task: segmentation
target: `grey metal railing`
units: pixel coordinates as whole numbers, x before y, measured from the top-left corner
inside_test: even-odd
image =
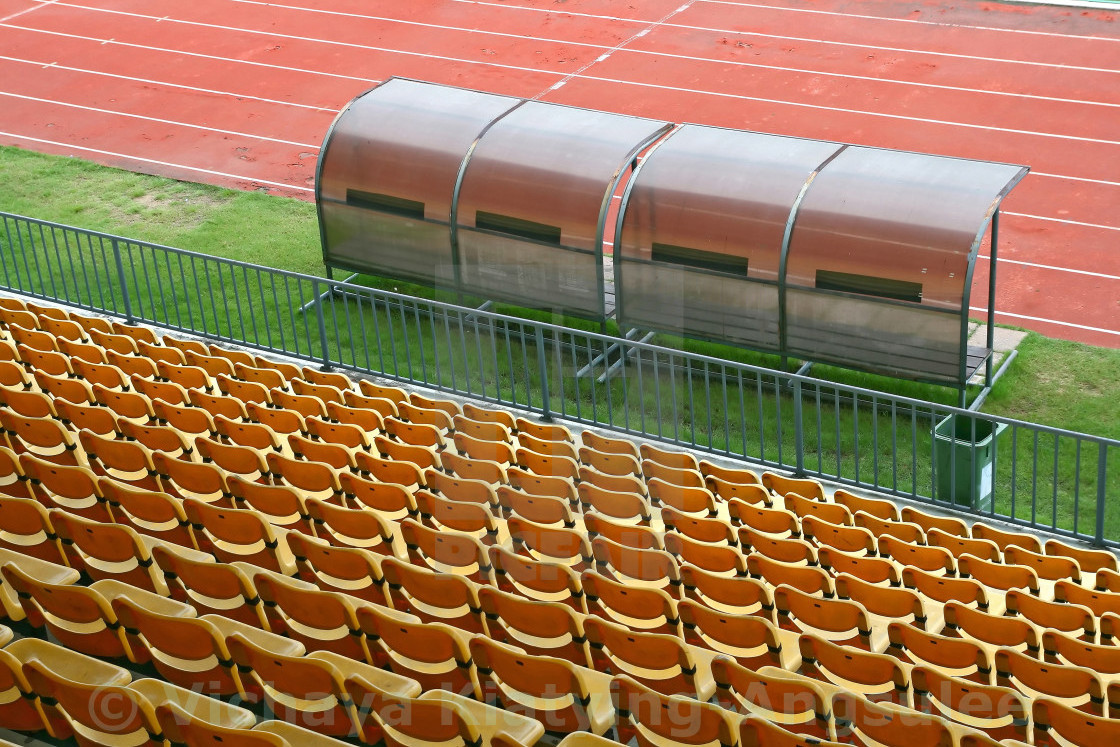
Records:
[[[1010,521],[1103,545],[1120,546],[1120,441],[1019,421],[630,340],[224,259],[8,214],[0,213],[0,287],[14,292],[263,351],[281,353],[324,366],[369,373],[532,412],[543,418],[559,417],[775,468]]]

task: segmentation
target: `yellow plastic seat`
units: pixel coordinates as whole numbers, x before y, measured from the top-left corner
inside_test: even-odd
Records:
[[[889,559],[850,554],[828,547],[821,547],[818,551],[818,563],[835,577],[844,574],[857,578],[867,583],[883,586],[901,586],[901,572],[898,566]]]
[[[323,371],[309,366],[305,366],[299,370],[299,376],[289,375],[287,378],[293,381],[299,379],[309,384],[313,384],[317,386],[328,386],[343,391],[354,388],[354,382],[345,374],[334,371]]]
[[[49,418],[60,419],[54,405],[53,397],[40,391],[12,388],[0,386],[0,406],[5,408],[20,416],[28,418]]]
[[[345,594],[375,604],[386,605],[390,603],[379,556],[360,548],[334,546],[321,539],[293,532],[288,534],[288,543],[296,562],[299,577],[302,581],[313,584],[322,590]]]
[[[750,469],[738,467],[729,467],[718,465],[706,459],[700,459],[697,468],[705,478],[711,477],[729,483],[742,485],[751,484],[761,485],[761,478],[757,473]]]
[[[580,484],[589,483],[605,490],[621,493],[634,493],[644,496],[648,496],[648,490],[645,480],[639,478],[632,475],[624,475],[618,476],[606,474],[585,466],[579,466],[574,478],[569,475],[565,475],[566,479],[571,479]]]
[[[172,405],[162,401],[153,401],[153,408],[159,422],[165,423],[179,431],[184,437],[189,438],[192,442],[199,437],[213,437],[217,435],[217,428],[210,413],[201,407]]]
[[[652,508],[646,498],[640,493],[620,492],[602,488],[585,480],[578,485],[578,499],[585,512],[593,510],[617,521],[648,526],[652,517]]]
[[[568,528],[572,528],[577,524],[570,505],[565,499],[548,496],[528,494],[505,485],[497,486],[496,495],[503,515],[507,516],[514,515],[538,524]]]
[[[472,536],[452,531],[436,531],[411,519],[405,519],[400,524],[402,536],[411,562],[422,567],[465,577],[477,583],[488,583],[491,569],[485,546]]]
[[[805,675],[837,688],[853,693],[866,700],[877,703],[885,702],[908,707],[912,706],[909,671],[897,659],[889,655],[873,653],[856,648],[836,644],[813,635],[801,635],[799,641],[802,663],[801,671]]]
[[[953,576],[957,575],[957,566],[955,558],[948,550],[940,547],[907,543],[890,536],[880,536],[878,542],[880,553],[905,566],[911,566],[927,572],[938,575]]]
[[[827,546],[849,554],[873,556],[877,554],[877,545],[872,533],[865,528],[835,524],[812,515],[802,517],[801,525],[805,539],[815,543],[818,547]]]
[[[1043,553],[1042,542],[1034,535],[1004,530],[978,521],[973,523],[971,530],[972,537],[990,541],[997,545],[1002,553],[1009,546],[1017,546],[1036,553]]]
[[[296,573],[295,561],[287,544],[284,530],[275,529],[258,513],[252,510],[223,508],[191,498],[184,498],[183,507],[192,526],[199,550],[212,553],[221,561],[227,563],[242,561],[289,576]]]
[[[486,422],[499,424],[506,428],[508,432],[512,434],[518,430],[518,426],[515,419],[512,414],[505,410],[498,410],[485,408],[469,403],[462,404],[462,414],[464,417],[477,422]]]
[[[1050,538],[1045,544],[1044,551],[1047,555],[1069,558],[1077,562],[1082,572],[1087,573],[1094,573],[1102,569],[1114,571],[1119,571],[1117,556],[1110,551],[1076,547]]]
[[[750,721],[761,720],[772,723],[803,738],[826,741],[835,738],[829,692],[819,683],[807,677],[801,677],[774,667],[753,668],[744,666],[725,656],[718,656],[712,663],[713,676],[717,686],[716,701],[726,709],[748,716]]]
[[[756,531],[748,527],[739,527],[738,534],[743,553],[754,551],[781,562],[809,565],[818,565],[818,557],[815,548],[805,540],[794,538],[776,538]]]
[[[100,477],[97,482],[102,494],[109,505],[114,523],[130,527],[140,534],[162,542],[168,542],[186,547],[195,547],[195,541],[180,500],[162,491],[151,491],[133,487],[107,477]]]
[[[1036,596],[1040,594],[1040,586],[1037,573],[1029,567],[1002,563],[984,559],[966,553],[958,557],[957,561],[959,573],[965,578],[973,578],[989,589],[1004,592],[1013,589],[1022,589]]]
[[[215,505],[228,507],[232,506],[232,495],[229,490],[225,471],[213,464],[186,461],[169,457],[159,452],[153,452],[152,462],[159,477],[160,486],[166,492],[178,498],[190,499]]]
[[[853,526],[853,513],[844,504],[826,502],[822,500],[806,498],[792,491],[784,497],[784,506],[803,519],[807,517],[813,517],[831,524],[845,526]]]
[[[584,602],[588,613],[639,632],[658,633],[680,636],[680,620],[675,600],[663,590],[654,588],[632,587],[601,575],[590,569],[581,573],[581,582],[584,592]]]
[[[717,545],[695,541],[676,532],[671,532],[664,535],[665,550],[671,555],[675,556],[683,563],[687,563],[713,573],[741,576],[747,575],[746,557],[737,546]]]
[[[727,503],[731,525],[738,527],[746,527],[776,539],[797,538],[802,537],[801,522],[797,515],[783,508],[774,508],[768,507],[760,502],[750,503],[737,498],[732,498]]]
[[[412,616],[372,605],[358,608],[358,620],[376,666],[385,667],[398,676],[413,679],[424,690],[441,689],[471,697],[479,695],[476,673],[468,644],[470,636],[450,626],[435,622],[422,622]]]
[[[727,481],[709,474],[704,481],[704,486],[714,495],[724,502],[728,502],[732,500],[738,500],[749,505],[772,506],[774,502],[774,495],[759,483],[747,483],[743,484]]]
[[[1120,742],[1120,721],[1087,714],[1047,698],[1037,698],[1032,705],[1033,718],[1035,726],[1034,735],[1034,744],[1038,747],[1096,747]]]
[[[663,534],[645,525],[612,519],[600,514],[596,511],[591,511],[582,516],[588,539],[593,540],[600,536],[620,545],[637,549],[649,549],[664,550]]]
[[[1005,596],[1007,616],[1019,615],[1038,626],[1066,633],[1091,643],[1097,642],[1098,622],[1096,617],[1090,609],[1078,604],[1050,602],[1015,589],[1008,592]]]
[[[667,552],[656,550],[642,550],[626,547],[600,536],[591,541],[595,562],[595,567],[598,572],[617,581],[637,587],[658,588],[667,591],[672,598],[683,598],[683,592],[680,576],[680,566],[674,556]]]
[[[177,364],[161,361],[156,363],[156,371],[161,378],[178,385],[188,391],[188,401],[191,396],[189,390],[200,390],[207,393],[214,394],[217,389],[216,383],[211,376],[205,369],[195,365],[183,364]]]
[[[596,617],[588,617],[584,622],[584,627],[591,650],[592,659],[598,671],[632,677],[640,683],[666,695],[684,695],[706,701],[715,694],[715,686],[710,669],[711,656],[701,659],[702,650],[689,647],[678,637],[669,635],[637,632]]]
[[[799,495],[812,500],[825,501],[824,487],[816,480],[787,477],[770,472],[765,472],[762,476],[762,484],[776,496],[783,497],[791,493]]]
[[[163,595],[168,593],[160,570],[154,566],[149,549],[150,541],[145,542],[136,530],[126,525],[101,523],[55,509],[51,511],[52,524],[66,552],[69,565],[95,580],[110,578],[144,590]]]
[[[641,473],[645,478],[647,483],[652,480],[658,480],[669,485],[685,488],[702,490],[707,491],[704,477],[698,470],[670,467],[649,459],[644,459],[641,463]]]
[[[999,548],[995,543],[988,540],[974,539],[948,534],[935,527],[925,532],[928,545],[944,548],[957,558],[967,554],[990,562],[997,563],[1001,561],[1002,555]]]
[[[120,422],[119,428],[121,434],[124,438],[136,441],[152,451],[160,451],[174,458],[192,460],[194,449],[194,438],[185,435],[174,427],[155,425],[142,425],[126,420]]]
[[[515,550],[536,560],[544,560],[569,566],[574,570],[581,571],[594,565],[591,547],[585,534],[575,530],[542,525],[514,516],[508,519],[506,524],[514,545]]]
[[[225,443],[206,437],[200,437],[194,442],[203,463],[215,465],[226,473],[227,487],[229,489],[229,481],[235,477],[247,482],[265,481],[269,472],[269,467],[261,453],[254,448]]]
[[[782,563],[759,553],[755,553],[747,556],[747,569],[751,577],[761,580],[774,588],[784,584],[810,595],[831,598],[836,595],[836,589],[832,577],[823,568],[798,564]]]
[[[288,486],[262,484],[258,482],[253,482],[236,475],[229,475],[227,482],[235,508],[250,509],[260,514],[273,526],[285,530],[309,535],[313,533],[311,515],[301,492]]]
[[[312,522],[314,536],[334,546],[361,549],[381,555],[394,555],[397,550],[396,545],[397,527],[394,522],[384,519],[375,511],[347,508],[313,498],[306,501],[307,512]]]
[[[175,382],[143,378],[134,373],[130,378],[132,389],[135,393],[142,395],[154,404],[158,400],[172,404],[181,405],[189,403],[189,395],[185,387]]]
[[[17,455],[27,454],[54,463],[69,466],[86,466],[86,459],[84,453],[70,431],[57,420],[50,418],[29,418],[21,416],[8,409],[0,409],[0,422],[8,441],[7,447]]]
[[[933,604],[927,605],[920,595],[909,589],[877,585],[847,574],[839,574],[835,580],[836,591],[839,598],[858,602],[868,611],[872,627],[885,627],[889,622],[894,621],[915,625],[926,630],[940,630],[944,623],[940,607]]]
[[[323,463],[296,460],[271,451],[266,457],[267,466],[274,483],[288,485],[303,492],[305,498],[316,498],[328,501],[340,501],[343,492],[338,469]]]
[[[0,566],[10,563],[22,570],[25,576],[41,584],[45,583],[63,586],[74,584],[80,580],[80,573],[61,562],[53,562],[30,556],[21,552],[0,548]],[[16,622],[26,620],[27,614],[16,588],[7,582],[0,573],[0,617]]]
[[[168,545],[158,545],[152,548],[152,556],[163,573],[172,599],[192,605],[200,615],[217,615],[267,631],[269,627],[262,604],[252,581],[244,571],[236,565],[218,562],[208,554]]]
[[[587,613],[583,602],[583,592],[579,574],[566,565],[544,561],[537,561],[516,554],[510,549],[499,546],[489,547],[489,561],[493,570],[494,584],[497,589],[532,600],[559,603],[567,606],[580,613]]]
[[[438,572],[415,566],[395,558],[386,557],[381,562],[381,570],[388,587],[392,607],[401,612],[408,613],[425,622],[441,622],[471,633],[484,633],[483,613],[476,584],[460,576]]]
[[[453,500],[421,489],[415,495],[420,513],[421,521],[433,528],[439,530],[444,528],[472,535],[484,544],[493,544],[499,541],[500,530],[499,523],[490,507],[485,504]]]
[[[319,398],[306,394],[298,394],[280,389],[272,389],[268,391],[271,404],[286,411],[297,414],[304,418],[313,417],[327,417],[327,402]],[[266,408],[260,403],[258,410]],[[247,403],[246,408],[252,403]]]
[[[953,601],[995,614],[1000,614],[1003,610],[1002,603],[994,607],[984,586],[973,579],[953,578],[927,572],[917,568],[907,566],[902,569],[902,583],[907,588],[914,589],[931,600],[942,603]]]
[[[576,666],[564,659],[526,654],[520,649],[479,636],[470,640],[470,653],[478,669],[481,696],[487,700],[494,699],[505,708],[532,718],[545,725],[550,732],[569,733],[584,731],[603,735],[615,724],[615,709],[611,699],[610,678],[592,670]]]
[[[399,465],[386,464],[386,470],[381,474],[385,479],[368,480],[352,473],[343,473],[338,476],[347,505],[372,510],[386,520],[398,521],[404,518],[418,516],[419,510],[412,487],[417,485],[416,481],[425,479],[418,468],[400,469],[391,468]],[[405,484],[397,483],[398,479],[412,481]]]

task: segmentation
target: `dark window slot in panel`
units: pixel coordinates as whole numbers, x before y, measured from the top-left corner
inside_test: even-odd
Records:
[[[822,270],[816,272],[816,287],[820,289],[875,296],[896,300],[920,303],[922,299],[922,284],[885,278]]]
[[[351,205],[419,220],[423,220],[425,206],[423,202],[397,197],[392,195],[347,189],[347,203]]]
[[[561,231],[559,227],[512,217],[500,214],[482,211],[476,211],[475,225],[478,229],[489,230],[524,238],[539,242],[556,245],[561,245]]]
[[[680,246],[654,242],[652,246],[652,260],[656,262],[669,263],[746,277],[748,272],[748,259],[744,257],[722,254]]]

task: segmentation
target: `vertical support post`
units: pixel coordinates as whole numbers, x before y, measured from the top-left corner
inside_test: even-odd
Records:
[[[319,279],[313,282],[313,295],[315,299],[314,303],[316,310],[317,321],[320,338],[321,356],[321,366],[322,370],[327,371],[331,370],[330,359],[324,308],[324,299],[319,290]],[[333,289],[328,288],[328,295]]]
[[[135,320],[132,313],[130,296],[120,248],[118,240],[113,237],[111,244],[118,277],[121,287],[125,314],[127,323],[133,324]]]
[[[804,476],[804,438],[802,396],[802,382],[798,379],[793,380],[795,443],[795,474],[799,477]]]
[[[1106,494],[1105,490],[1107,474],[1108,445],[1102,441],[1098,446],[1097,489],[1096,514],[1095,519],[1094,545],[1103,547],[1104,543],[1105,509]]]
[[[542,392],[542,406],[541,419],[546,422],[551,421],[550,395],[548,369],[545,348],[543,329],[538,326],[535,330],[535,341],[537,352],[537,360]]]
[[[987,336],[986,345],[990,352],[987,358],[985,376],[985,387],[990,388],[993,384],[993,375],[995,308],[997,257],[998,234],[1000,213],[997,209],[992,216],[989,272]]]

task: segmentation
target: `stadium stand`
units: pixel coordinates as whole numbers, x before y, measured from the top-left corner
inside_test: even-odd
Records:
[[[1114,639],[1120,615],[1116,556],[828,488],[819,482],[717,465],[657,446],[552,424],[184,341],[114,322],[110,331],[80,315],[4,308],[0,333],[15,350],[0,397],[0,726],[26,736],[100,743],[269,746],[288,744],[533,745],[543,737],[570,747],[624,743],[754,745],[855,744],[906,745],[1058,744],[1091,747],[1120,740],[1120,661]],[[60,360],[42,355],[80,343]]]

